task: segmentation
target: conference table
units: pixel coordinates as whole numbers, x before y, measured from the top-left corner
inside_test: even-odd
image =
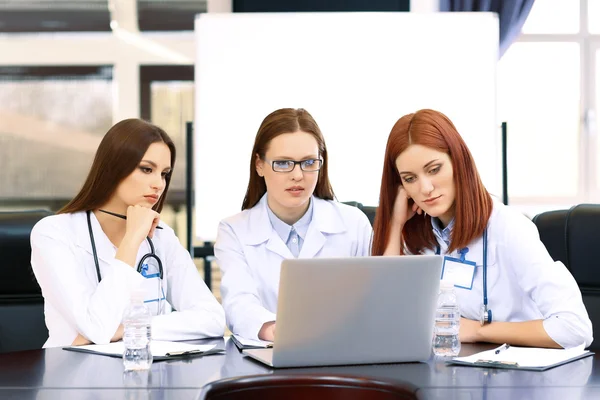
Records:
[[[122,359],[69,351],[57,348],[0,354],[0,399],[198,399],[204,385],[220,379],[263,374],[305,374],[358,376],[393,383],[413,385],[424,399],[518,399],[571,400],[600,398],[600,354],[582,359],[542,372],[458,366],[449,365],[433,357],[427,362],[308,368],[273,369],[252,360],[239,351],[229,337],[189,342],[191,343],[214,344],[225,349],[225,353],[184,359],[154,362],[149,372],[124,372]],[[460,356],[464,356],[495,347],[488,344],[463,344]]]

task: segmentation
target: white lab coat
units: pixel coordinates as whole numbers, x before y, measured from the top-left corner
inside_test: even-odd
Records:
[[[592,341],[592,325],[582,299],[581,293],[574,278],[562,262],[554,262],[544,245],[540,240],[538,231],[533,222],[516,210],[494,200],[493,210],[488,223],[488,249],[487,282],[488,308],[492,310],[493,321],[510,322],[517,322],[542,319],[545,330],[554,341],[565,348],[579,345],[585,342],[588,347]],[[462,317],[479,321],[483,302],[483,236],[469,244],[466,260],[475,261],[477,266],[472,290],[455,288]],[[447,246],[441,237],[437,237],[441,250],[441,254],[446,254]],[[459,258],[458,251],[454,251],[451,256]]]
[[[246,338],[257,339],[259,330],[265,322],[274,321],[276,316],[280,267],[283,260],[294,257],[284,242],[271,225],[267,211],[267,200],[266,195],[252,208],[221,221],[215,246],[215,255],[222,273],[221,294],[229,328],[234,333]],[[298,258],[368,256],[370,252],[372,229],[369,221],[365,214],[357,208],[332,201],[323,200],[313,196],[313,215]]]
[[[115,258],[117,248],[110,241],[92,212],[91,220],[102,280],[98,283],[88,227],[86,212],[48,216],[37,223],[31,232],[32,268],[44,296],[45,320],[50,335],[44,347],[52,347],[70,345],[79,333],[96,344],[108,344],[121,323],[124,312],[130,301],[130,296],[145,280],[136,269]],[[153,239],[156,253],[162,261],[164,276],[162,284],[166,301],[178,311],[155,316],[152,320],[152,338],[159,340],[184,340],[220,336],[224,333],[225,323],[224,310],[201,279],[189,254],[180,243],[171,228],[161,221],[162,230],[156,230]],[[150,249],[145,240],[141,245],[136,260],[136,268],[139,261]]]

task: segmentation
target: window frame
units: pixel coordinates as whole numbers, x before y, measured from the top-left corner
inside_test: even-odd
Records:
[[[600,149],[597,145],[599,132],[596,124],[596,129],[592,132],[593,124],[589,124],[591,116],[597,120],[600,109],[596,108],[595,89],[596,80],[600,78],[595,76],[596,69],[596,50],[600,51],[600,34],[593,34],[588,31],[588,0],[580,0],[579,31],[575,33],[522,33],[515,43],[546,43],[550,42],[575,43],[580,47],[580,99],[578,141],[578,179],[576,196],[554,196],[550,197],[542,196],[511,196],[509,179],[509,200],[511,204],[519,206],[551,206],[561,205],[566,208],[572,205],[580,203],[599,202],[600,198],[599,165]],[[510,120],[508,120],[508,141],[515,140],[511,135]]]

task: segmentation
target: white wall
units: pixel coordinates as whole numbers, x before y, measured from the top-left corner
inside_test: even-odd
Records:
[[[195,172],[197,236],[203,240],[214,240],[219,219],[239,212],[246,188],[253,139],[262,119],[273,110],[284,107],[304,107],[313,115],[323,131],[330,155],[329,166],[332,185],[340,201],[358,201],[368,205],[377,205],[385,144],[392,126],[399,117],[422,108],[434,108],[446,113],[455,123],[473,153],[484,181],[492,192],[500,193],[499,137],[496,122],[496,68],[498,37],[498,22],[495,14],[475,13],[348,13],[289,14],[226,14],[200,15],[196,21],[197,47],[196,77]],[[218,191],[218,197],[202,192],[203,187]]]

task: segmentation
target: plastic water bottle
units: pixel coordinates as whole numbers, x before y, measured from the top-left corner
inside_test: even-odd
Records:
[[[454,286],[451,282],[442,281],[440,285],[440,291],[438,299],[435,320],[433,343],[433,351],[436,356],[449,357],[453,357],[458,356],[461,346],[459,337],[460,319],[460,312],[458,307],[457,298],[454,290]]]
[[[123,363],[126,371],[139,370],[146,370],[150,369],[153,359],[150,346],[151,340],[151,320],[152,316],[144,302],[144,292],[137,291],[132,294],[130,304],[125,312],[123,320],[124,330],[123,340],[124,344]]]

